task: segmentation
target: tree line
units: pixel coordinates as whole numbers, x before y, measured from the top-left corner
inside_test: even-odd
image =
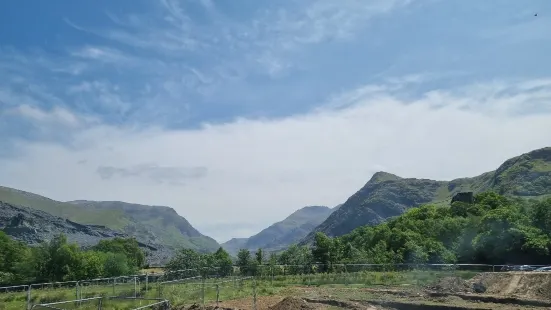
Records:
[[[378,225],[360,227],[343,236],[332,238],[322,233],[317,233],[311,246],[292,245],[284,251],[266,254],[260,249],[253,253],[246,249],[241,249],[234,260],[234,265],[240,268],[241,274],[254,274],[258,272],[258,265],[301,265],[287,268],[286,273],[310,272],[315,264],[319,271],[331,271],[333,264],[414,264],[463,263],[500,265],[505,264],[526,264],[551,265],[551,198],[540,200],[505,197],[492,192],[477,194],[474,203],[455,202],[450,205],[425,205],[410,209],[403,214]],[[169,266],[175,268],[198,266],[214,266],[221,263],[216,260],[222,258],[227,266],[231,265],[229,255],[221,249],[210,258],[208,253],[200,260],[201,254],[188,254],[187,259],[180,258],[179,262],[187,261],[185,265],[174,260]],[[191,263],[193,257],[202,263]]]
[[[76,244],[68,242],[66,236],[61,234],[56,236],[49,241],[36,246],[28,246],[21,242],[12,239],[0,230],[0,285],[13,285],[26,283],[71,281],[104,277],[110,277],[134,274],[145,264],[145,254],[139,247],[135,239],[118,238],[101,240],[98,244],[88,250],[83,250]]]

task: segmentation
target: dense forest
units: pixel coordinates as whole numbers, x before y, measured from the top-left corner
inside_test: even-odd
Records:
[[[509,198],[490,192],[478,194],[472,204],[455,202],[450,206],[426,205],[411,209],[401,215],[376,226],[363,226],[341,237],[331,238],[321,233],[317,233],[312,247],[293,245],[281,253],[265,253],[260,249],[254,253],[242,248],[234,260],[222,247],[214,253],[206,254],[189,249],[182,249],[166,266],[168,271],[191,269],[222,275],[230,274],[236,265],[242,274],[257,274],[260,265],[300,265],[305,266],[289,268],[286,272],[295,273],[310,270],[312,264],[320,264],[323,271],[330,271],[331,266],[338,263],[372,263],[376,264],[421,263],[544,264],[551,264],[551,198],[540,200]],[[37,247],[28,247],[11,239],[0,231],[0,283],[18,283],[32,281],[59,281],[124,275],[136,272],[144,263],[144,255],[134,239],[119,239],[104,240],[91,249],[82,250],[73,244],[68,244],[66,238],[59,236]]]
[[[51,240],[38,246],[30,247],[20,242],[13,240],[0,230],[0,284],[9,285],[36,282],[68,281],[127,275],[136,273],[139,268],[144,264],[145,258],[144,252],[139,248],[135,239],[128,239],[118,238],[100,241],[96,246],[87,250],[82,250],[75,244],[68,243],[65,235],[58,235]]]

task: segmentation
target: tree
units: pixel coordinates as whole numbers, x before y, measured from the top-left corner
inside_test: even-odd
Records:
[[[174,272],[180,270],[199,270],[206,265],[205,259],[202,255],[195,251],[190,249],[182,249],[179,253],[166,264],[167,271]]]
[[[250,251],[246,249],[240,249],[237,255],[237,260],[236,264],[239,268],[242,275],[247,275],[251,273],[252,271],[251,264],[252,266],[252,260]]]
[[[264,254],[262,249],[260,248],[259,247],[255,254],[256,263],[261,266],[264,260]]]
[[[13,240],[7,235],[4,232],[0,231],[0,284],[5,283],[10,284],[18,281],[18,277],[20,277],[20,271],[17,265],[25,258],[28,249],[23,243]]]
[[[132,270],[128,263],[128,259],[126,255],[122,253],[115,253],[109,252],[105,254],[104,266],[103,267],[105,277],[111,277],[125,275],[129,275]]]
[[[127,261],[129,266],[134,269],[139,269],[144,265],[145,261],[145,255],[142,249],[140,249],[138,243],[135,238],[121,238],[117,237],[117,238],[101,240],[97,245],[93,247],[94,250],[106,253],[119,253],[123,254],[127,257]]]
[[[233,266],[231,257],[227,251],[226,251],[221,247],[213,254],[214,260],[214,265],[218,267],[218,272],[220,276],[228,276],[232,274],[233,270]]]
[[[331,259],[331,252],[333,249],[333,240],[321,232],[316,232],[314,239],[314,245],[312,249],[312,255],[314,262],[323,264],[322,271],[328,271],[331,264],[334,260]],[[335,258],[336,253],[333,251],[333,258]]]

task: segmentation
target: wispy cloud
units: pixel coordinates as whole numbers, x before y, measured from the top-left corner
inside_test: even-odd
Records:
[[[146,163],[132,166],[133,167],[123,167],[101,166],[97,167],[97,172],[101,177],[103,179],[109,179],[118,176],[122,178],[129,178],[134,177],[150,179],[156,183],[167,183],[171,185],[176,185],[178,186],[185,185],[185,181],[204,177],[207,172],[207,167],[192,167],[188,168],[184,167],[165,167]]]

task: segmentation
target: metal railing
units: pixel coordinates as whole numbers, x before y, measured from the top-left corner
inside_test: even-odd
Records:
[[[151,308],[155,307],[160,310],[170,310],[170,303],[167,299],[139,298],[123,298],[115,296],[116,297],[96,297],[79,299],[49,303],[37,304],[32,305],[31,310],[44,308],[47,309],[66,310],[60,306],[71,304],[72,305],[82,306],[82,303],[98,301],[96,306],[98,310],[104,309],[105,301],[121,300],[122,301],[130,300],[135,301],[145,301],[150,303],[145,305],[141,305],[137,307],[131,308],[131,310],[138,310]]]

